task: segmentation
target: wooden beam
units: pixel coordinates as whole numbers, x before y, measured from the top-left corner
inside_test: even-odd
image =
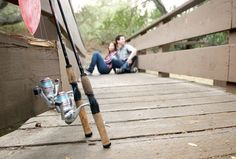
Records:
[[[236,1],[234,0],[232,0],[232,28],[236,28]]]
[[[231,45],[230,50],[230,55],[229,70],[229,77],[228,81],[232,82],[236,82],[236,45]]]
[[[131,41],[131,44],[135,46],[139,50],[145,49],[166,44],[199,36],[208,34],[222,31],[227,30],[231,28],[231,23],[232,17],[231,13],[232,7],[231,0],[221,0],[213,1],[213,0],[199,7],[187,14],[183,15],[180,17],[176,18],[169,22],[159,26],[154,30],[148,32],[142,36],[140,36],[135,39]]]
[[[41,38],[49,40],[57,40],[57,38],[55,35],[56,29],[52,27],[52,25],[50,21],[43,16],[46,16],[50,18],[51,14],[51,11],[49,3],[47,0],[41,0],[41,2],[42,14],[43,18],[41,18],[39,26],[35,35],[36,38]],[[71,18],[67,18],[67,22],[74,40],[75,44],[77,47],[79,54],[84,58],[87,52],[87,51],[82,40],[81,35],[78,29],[74,14],[73,12],[69,1],[66,1],[62,0],[61,3],[66,17],[70,17]],[[58,18],[59,22],[62,27],[64,31],[63,32],[66,38],[67,38],[67,34],[66,36],[65,31],[66,30],[62,19],[59,10],[57,3],[56,6],[55,4],[56,9],[55,11]],[[6,0],[9,2],[18,5],[18,0]],[[71,48],[71,46],[67,46],[70,48]]]
[[[200,4],[206,0],[190,0],[188,1],[179,7],[169,13],[165,15],[164,15],[145,28],[144,28],[136,33],[130,37],[126,39],[128,42],[135,38],[136,37],[145,33],[152,28],[158,25],[160,24],[158,23],[165,23],[176,16],[184,11],[193,7]]]
[[[51,19],[50,21],[50,16],[47,16],[43,14],[42,13],[39,25],[34,35],[34,37],[40,38],[42,39],[53,40],[57,40],[58,38],[57,32],[55,26],[55,25],[52,21]]]
[[[142,55],[138,56],[138,68],[143,69],[151,70],[161,72],[171,73],[192,76],[213,79],[224,81],[227,81],[228,77],[229,59],[229,54],[230,48],[229,44],[224,46],[211,47],[179,51],[162,53]]]
[[[54,79],[60,78],[59,62],[58,58],[58,54],[55,45],[51,47],[47,47],[33,46],[27,43],[28,39],[21,38],[17,37],[4,35],[0,34],[0,39],[5,39],[5,42],[0,42],[0,75],[0,97],[1,101],[0,106],[1,107],[0,116],[5,120],[0,122],[0,129],[18,123],[27,119],[35,115],[42,113],[48,109],[44,102],[38,98],[34,97],[32,90],[38,83],[42,78],[47,77]]]
[[[73,12],[70,4],[69,1],[66,1],[62,0],[59,2],[61,2],[66,19],[67,17],[67,22],[69,29],[70,27],[70,32],[74,41],[75,44],[79,50],[80,55],[85,56],[87,52],[83,43],[81,35],[78,29],[76,21],[74,17],[74,13]],[[43,11],[45,15],[51,15],[51,10],[49,6],[50,6],[48,1],[42,0],[41,0],[42,10]],[[65,33],[65,26],[61,16],[59,8],[57,4],[57,3],[54,4],[55,8],[55,13],[58,19],[58,20],[64,31],[63,34],[64,32]],[[69,49],[71,46],[68,45]],[[66,34],[63,35],[65,35],[66,38],[67,36]]]

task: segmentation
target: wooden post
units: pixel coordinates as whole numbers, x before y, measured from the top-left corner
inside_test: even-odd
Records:
[[[164,46],[160,46],[159,49],[158,53],[161,53],[165,52],[169,50],[169,45],[162,45]],[[161,77],[169,77],[169,73],[163,72],[158,72],[158,76]],[[163,25],[165,23],[161,22],[156,26],[159,27]]]
[[[147,54],[146,50],[141,50],[143,51],[138,51],[137,55],[143,55]],[[147,71],[144,69],[138,69],[138,73],[139,72],[145,73]],[[137,63],[134,65],[138,65],[138,57],[137,59]]]
[[[168,51],[169,49],[169,45],[163,45],[165,46],[160,46],[158,53],[162,53]],[[158,76],[161,77],[169,77],[169,73],[163,72],[158,72]]]
[[[229,36],[229,44],[236,44],[236,29],[232,29],[231,31],[230,29]],[[228,82],[229,81],[224,81],[214,80],[213,83],[213,85],[222,87],[226,87]],[[230,69],[229,67],[228,69]]]

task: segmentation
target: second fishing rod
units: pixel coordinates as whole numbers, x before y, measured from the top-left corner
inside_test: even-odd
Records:
[[[90,104],[90,108],[94,119],[99,133],[101,138],[102,143],[104,148],[109,148],[111,145],[111,143],[107,133],[103,119],[101,114],[100,111],[99,105],[95,97],[90,81],[85,73],[81,62],[77,52],[77,48],[76,48],[71,35],[67,22],[60,0],[56,0],[62,17],[66,30],[72,48],[80,71],[81,76],[81,80],[83,88],[84,91],[88,99]]]
[[[53,5],[51,0],[49,0],[49,2],[51,9],[53,17],[54,17],[56,29],[58,34],[59,39],[62,49],[63,54],[65,59],[66,65],[66,70],[68,78],[68,80],[70,84],[71,85],[73,90],[74,98],[77,108],[81,106],[83,103],[81,98],[81,94],[79,90],[75,74],[74,73],[72,66],[70,63],[65,46],[62,40],[62,38],[60,26],[54,11]],[[85,110],[85,108],[81,108],[79,114],[79,115],[84,132],[86,137],[90,137],[92,136],[92,132],[90,127],[89,124],[87,114]]]

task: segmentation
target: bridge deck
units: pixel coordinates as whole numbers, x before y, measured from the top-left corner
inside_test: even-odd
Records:
[[[0,158],[17,159],[47,158],[54,159],[74,159],[81,158],[86,159],[105,158],[110,159],[115,158],[126,159],[182,158],[190,159],[207,158],[236,158],[236,95],[227,92],[222,88],[203,85],[185,81],[168,78],[159,78],[153,75],[141,73],[134,74],[93,76],[89,77],[92,83],[96,97],[99,103],[109,136],[110,136],[112,144],[111,148],[107,150],[103,149],[94,122],[90,113],[89,116],[94,134],[92,138],[85,139],[83,133],[80,123],[78,118],[72,125],[67,125],[60,119],[60,115],[52,110],[38,116],[30,119],[19,129],[11,133],[0,138]],[[35,128],[35,122],[41,123],[42,128]]]

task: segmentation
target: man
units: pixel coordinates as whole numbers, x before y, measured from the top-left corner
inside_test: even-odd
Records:
[[[132,73],[137,72],[137,68],[132,68],[132,63],[133,65],[135,58],[136,60],[137,49],[132,46],[128,44],[126,44],[125,37],[122,35],[118,35],[115,40],[115,41],[117,45],[117,54],[112,59],[112,65],[114,69],[115,67],[117,75],[118,74],[123,73]]]

